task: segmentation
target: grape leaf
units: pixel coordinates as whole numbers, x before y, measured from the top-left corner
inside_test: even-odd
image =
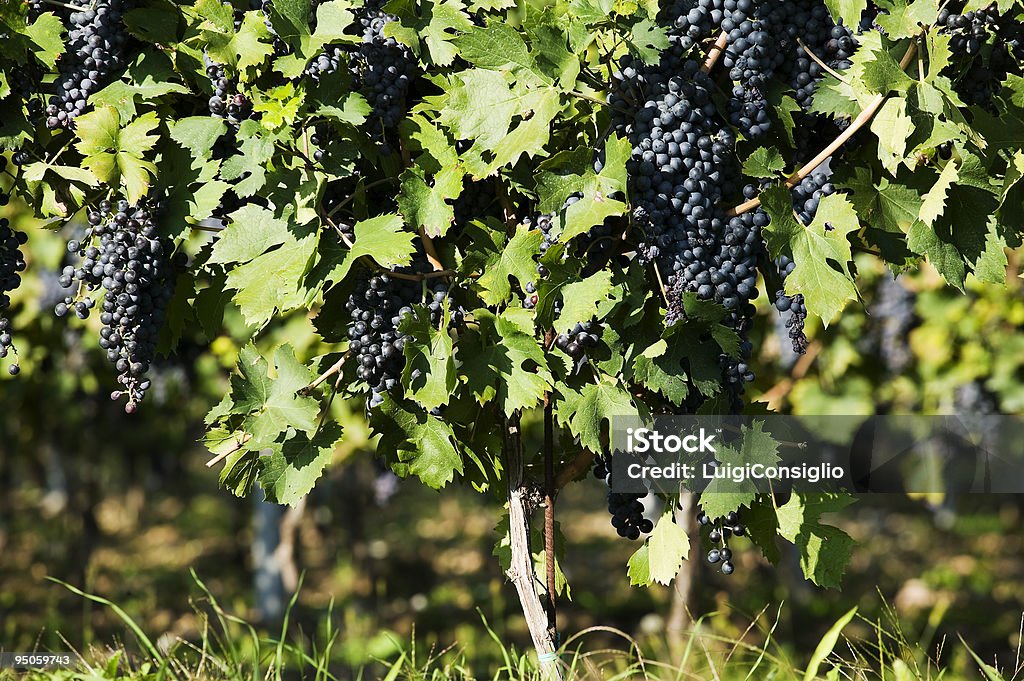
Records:
[[[559,422],[568,426],[573,435],[577,437],[585,448],[598,452],[603,451],[601,439],[601,430],[605,421],[611,422],[612,417],[639,416],[639,412],[629,393],[611,377],[601,374],[596,383],[589,383],[579,392],[566,388],[557,407],[557,414]]]
[[[781,153],[775,147],[759,147],[743,163],[743,173],[752,177],[769,179],[775,177],[784,169],[786,165]]]
[[[781,460],[778,454],[778,444],[771,435],[763,431],[763,422],[755,421],[752,426],[741,426],[741,440],[738,447],[727,445],[718,445],[715,458],[719,463],[741,466],[759,464],[766,466],[773,466]],[[741,484],[717,478],[710,482],[705,490],[700,496],[700,507],[713,519],[724,517],[727,513],[752,504],[756,498],[756,487],[752,480],[744,480]]]
[[[921,26],[930,26],[935,23],[938,15],[938,4],[933,0],[879,0],[878,5],[886,11],[881,12],[875,17],[875,21],[886,33],[891,40],[914,37],[921,33]],[[849,24],[856,26],[859,21]]]
[[[201,34],[206,43],[206,50],[214,61],[227,65],[238,72],[244,82],[249,68],[261,65],[265,59],[273,54],[273,47],[270,41],[271,35],[259,12],[246,12],[238,31],[234,30],[232,7],[216,0],[200,1],[196,7],[208,20],[201,28]],[[218,6],[226,9],[215,13],[207,14],[208,9],[213,6]],[[225,27],[221,16],[225,10],[229,21]]]
[[[646,586],[651,585],[650,550],[646,541],[630,556],[627,565],[627,574],[629,578],[631,586]]]
[[[690,549],[689,536],[684,528],[675,523],[673,516],[672,506],[662,515],[647,541],[648,553],[647,557],[649,582],[654,582],[664,585],[670,584],[677,574]]]
[[[340,263],[335,266],[325,278],[336,283],[343,280],[356,260],[361,257],[369,257],[386,269],[398,266],[405,266],[411,263],[414,249],[413,242],[415,236],[411,233],[403,230],[403,221],[397,214],[387,214],[358,222],[354,227],[354,241],[351,249],[345,253]]]
[[[288,223],[275,217],[272,211],[254,204],[247,204],[230,215],[231,221],[219,234],[208,262],[214,264],[247,263],[275,246],[285,243],[290,238]]]
[[[883,165],[891,174],[895,175],[897,168],[904,159],[908,140],[914,129],[913,121],[906,113],[907,100],[897,97],[892,97],[885,102],[872,121],[870,128],[878,138],[878,155]]]
[[[805,577],[817,585],[828,588],[839,588],[852,551],[853,541],[845,532],[833,526],[823,524],[819,521],[823,514],[841,510],[853,502],[853,497],[845,494],[824,493],[809,495],[794,492],[788,502],[777,510],[779,535],[796,545],[800,553],[800,564]]]
[[[399,209],[408,224],[417,230],[422,227],[429,237],[444,237],[454,220],[454,207],[446,201],[456,198],[461,190],[461,177],[455,190],[441,182],[429,183],[425,177],[423,169],[414,165],[401,174],[401,188],[398,198]]]
[[[932,226],[944,211],[948,192],[953,183],[959,178],[957,163],[952,160],[946,164],[932,188],[924,197],[920,211],[919,217],[927,226]]]
[[[446,304],[438,329],[432,325],[429,309],[417,304],[413,309],[413,314],[406,316],[399,325],[399,330],[408,336],[404,345],[405,365],[402,372],[402,384],[405,389],[405,394],[415,400],[427,411],[448,404],[457,384],[457,377],[453,341],[447,330],[450,319],[449,309]],[[417,372],[417,379],[411,376]]]
[[[519,224],[516,233],[499,254],[493,255],[477,282],[481,297],[488,305],[495,305],[507,301],[512,292],[509,276],[513,277],[523,286],[527,283],[536,282],[539,277],[533,257],[538,251],[544,236],[540,230],[531,230],[528,226]]]
[[[397,472],[407,472],[416,475],[425,484],[434,489],[441,489],[454,479],[454,474],[463,474],[463,462],[456,447],[457,439],[450,425],[443,420],[420,411],[415,413],[408,410],[386,395],[383,403],[375,412],[372,426],[381,435],[377,451],[393,453],[397,456]]]
[[[64,27],[60,19],[50,11],[38,16],[35,21],[25,27],[23,34],[29,38],[33,44],[32,52],[37,59],[49,68],[54,68],[57,63],[58,58],[64,51],[62,36],[64,32]]]
[[[511,24],[501,21],[491,21],[486,27],[475,27],[459,36],[452,41],[464,59],[478,68],[494,71],[518,70],[533,74],[550,85],[550,79],[539,71],[524,39]]]
[[[609,308],[609,296],[613,290],[610,271],[601,271],[583,280],[567,285],[562,290],[563,307],[560,315],[555,321],[554,329],[559,333],[567,333],[578,323],[589,322],[596,317],[601,318],[607,313]]]
[[[294,506],[311,491],[333,458],[335,449],[343,437],[343,427],[336,422],[326,422],[312,437],[302,434],[287,439],[277,447],[271,448],[271,454],[263,457],[258,479],[268,502]]]
[[[848,235],[859,230],[859,220],[853,207],[845,196],[836,194],[822,198],[814,220],[810,226],[801,225],[794,216],[790,191],[785,187],[776,187],[762,193],[762,203],[771,217],[771,224],[765,229],[768,246],[774,257],[783,254],[790,255],[795,263],[795,269],[786,279],[786,292],[790,295],[803,294],[808,310],[821,318],[826,325],[840,312],[849,300],[857,300],[858,295],[849,266],[852,256]]]
[[[80,141],[74,146],[84,157],[82,167],[90,171],[101,181],[114,184],[119,180],[124,184],[129,202],[136,203],[148,192],[150,175],[156,176],[156,165],[144,159],[144,155],[154,147],[158,140],[158,136],[149,134],[160,124],[156,112],[149,112],[121,128],[117,111],[109,107],[102,107],[76,118],[76,131]]]
[[[248,325],[261,328],[273,317],[276,311],[288,311],[303,306],[306,299],[306,292],[302,284],[306,273],[309,269],[317,248],[318,232],[298,236],[290,232],[279,247],[259,256],[248,263],[235,268],[229,273],[226,282],[228,288],[236,290],[233,300],[239,307]]]
[[[825,0],[825,3],[833,17],[836,19],[842,19],[847,26],[859,26],[862,14],[867,8],[867,0]]]
[[[871,59],[863,63],[863,70],[861,74],[861,81],[871,92],[886,95],[893,91],[906,94],[916,83],[900,67],[899,63],[885,50],[878,50],[871,53]],[[917,0],[922,3],[929,0]]]
[[[544,352],[534,335],[524,331],[511,315],[511,309],[498,317],[486,310],[481,309],[473,311],[473,317],[478,325],[476,331],[460,335],[460,353],[463,363],[460,369],[460,376],[469,391],[480,405],[496,399],[507,417],[517,411],[535,407],[551,387],[553,379],[548,367]]]
[[[219,118],[202,116],[194,116],[176,119],[170,127],[169,133],[170,137],[198,158],[206,159],[211,157],[213,148],[218,138],[226,132],[227,126],[224,120]]]

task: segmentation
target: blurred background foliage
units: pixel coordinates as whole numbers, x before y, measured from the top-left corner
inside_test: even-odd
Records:
[[[289,523],[271,548],[289,547],[289,570],[270,574],[288,587],[305,579],[293,618],[312,637],[327,613],[343,638],[332,654],[347,668],[394,656],[410,636],[424,645],[472,651],[482,668],[500,661],[480,617],[503,639],[525,644],[528,639],[512,589],[492,554],[499,514],[484,497],[462,488],[435,492],[380,472],[358,405],[332,404],[348,433],[330,472],[298,513],[268,512],[260,502],[235,498],[218,488],[216,470],[203,466],[209,455],[199,444],[204,414],[222,396],[239,347],[251,334],[230,310],[215,338],[187,328],[175,353],[155,366],[148,404],[128,418],[103,390],[114,382],[86,323],[56,320],[51,308],[63,296],[55,280],[64,262],[63,241],[12,204],[2,211],[30,234],[27,281],[15,295],[14,314],[22,372],[16,380],[0,371],[0,646],[8,650],[81,647],[126,636],[122,621],[46,578],[54,577],[120,603],[154,637],[194,639],[202,634],[191,567],[228,609],[273,627],[275,611],[258,594],[270,559],[261,522]],[[914,640],[932,651],[948,637],[959,633],[987,659],[1011,657],[1019,644],[1024,601],[1024,540],[1020,498],[991,496],[919,500],[876,494],[851,508],[837,522],[859,542],[842,591],[821,591],[803,581],[793,555],[772,567],[738,545],[738,573],[727,579],[694,560],[695,587],[688,606],[695,617],[717,612],[702,625],[723,636],[736,637],[766,608],[780,617],[774,637],[805,656],[838,616],[856,604],[867,618],[885,616],[890,605]],[[1012,262],[1009,288],[972,284],[962,297],[929,271],[896,280],[867,256],[858,262],[864,306],[851,306],[832,327],[809,327],[811,349],[795,358],[765,296],[755,344],[761,355],[751,397],[781,412],[806,414],[943,413],[977,409],[1024,412],[1024,301],[1018,263]],[[624,565],[634,546],[616,537],[605,510],[605,485],[589,477],[560,495],[557,515],[569,546],[564,565],[573,594],[559,613],[564,636],[594,625],[615,626],[653,647],[673,644],[665,626],[673,603],[671,588],[629,589]],[[263,353],[286,341],[308,360],[332,350],[315,345],[302,316],[281,319],[258,340]],[[756,627],[752,639],[768,635]]]

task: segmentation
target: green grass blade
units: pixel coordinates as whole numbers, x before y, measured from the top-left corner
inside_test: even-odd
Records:
[[[854,607],[841,617],[830,629],[818,644],[813,654],[803,677],[803,681],[811,681],[816,678],[821,664],[833,651],[838,641],[842,631],[849,623],[857,613],[858,608]]]

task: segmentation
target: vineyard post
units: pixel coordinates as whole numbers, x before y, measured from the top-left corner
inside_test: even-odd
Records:
[[[529,542],[529,532],[528,491],[525,483],[519,418],[518,414],[507,420],[504,441],[504,453],[507,466],[508,484],[509,532],[511,558],[508,576],[515,586],[531,637],[538,656],[543,676],[548,681],[561,681],[562,675],[558,667],[555,642],[548,629],[548,613],[536,590],[536,579]]]

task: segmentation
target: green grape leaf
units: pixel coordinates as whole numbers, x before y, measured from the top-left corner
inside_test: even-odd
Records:
[[[788,502],[777,510],[778,534],[795,545],[800,553],[800,564],[805,577],[820,587],[839,588],[852,551],[853,541],[847,534],[834,526],[822,524],[820,520],[823,514],[841,510],[853,502],[853,497],[845,494],[827,493],[808,495],[794,492]]]
[[[223,119],[205,116],[193,116],[177,119],[170,125],[169,136],[184,148],[192,152],[195,157],[208,160],[212,155],[212,150],[217,141],[227,131],[227,125]]]
[[[449,309],[446,303],[438,329],[432,325],[430,311],[421,305],[413,306],[413,314],[406,316],[399,325],[399,330],[408,336],[404,345],[405,365],[402,372],[402,383],[406,395],[420,404],[424,410],[429,411],[449,403],[457,384],[457,376],[453,341],[447,330],[450,319]],[[417,372],[417,379],[411,376]]]
[[[589,383],[579,392],[566,389],[557,407],[557,414],[559,422],[568,426],[572,434],[580,440],[582,446],[593,451],[603,451],[601,436],[602,425],[614,417],[639,416],[639,411],[630,394],[610,376],[601,374],[596,383]]]
[[[667,28],[658,25],[650,19],[643,19],[631,27],[628,43],[634,52],[646,63],[656,63],[660,53],[669,47],[668,32]]]
[[[630,557],[627,564],[627,574],[629,578],[631,586],[649,586],[652,582],[651,576],[650,555],[650,550],[646,540]]]
[[[785,169],[786,164],[780,152],[775,147],[759,147],[743,162],[743,173],[752,177],[768,179],[774,178]]]
[[[790,255],[795,263],[795,269],[786,279],[786,291],[788,295],[803,294],[808,310],[821,318],[826,325],[843,309],[848,301],[858,299],[858,293],[849,266],[852,259],[852,253],[848,235],[859,230],[859,220],[853,206],[845,196],[836,194],[822,198],[812,225],[806,226],[797,221],[793,212],[791,192],[785,187],[775,187],[762,193],[762,203],[771,217],[771,225],[765,229],[768,246],[773,256]]]
[[[432,3],[426,11],[422,11],[418,4],[409,0],[396,0],[388,4],[388,11],[398,16],[399,21],[390,22],[384,26],[384,34],[388,37],[392,37],[410,47],[417,56],[428,57],[430,62],[442,66],[451,65],[458,53],[453,41],[457,33],[462,33],[473,29],[474,25],[464,10],[464,3],[460,0],[444,0]],[[427,49],[427,55],[422,55],[421,40]]]
[[[862,14],[867,8],[867,0],[825,0],[825,3],[834,19],[842,19],[847,26],[859,26]]]
[[[601,318],[608,312],[612,304],[609,297],[614,288],[611,281],[612,275],[610,271],[601,271],[583,280],[569,284],[562,289],[563,308],[560,315],[555,321],[554,328],[559,333],[567,333],[578,323],[587,323],[596,317]]]
[[[239,144],[239,153],[227,158],[223,163],[221,169],[221,178],[230,181],[235,181],[234,190],[237,195],[244,198],[252,196],[266,185],[267,177],[267,168],[274,155],[274,138],[267,136],[262,136],[259,124],[250,120],[243,123],[238,132]]]
[[[335,422],[327,422],[310,437],[302,433],[287,439],[277,447],[273,447],[270,454],[262,458],[262,464],[257,479],[269,502],[294,506],[311,491],[333,458],[335,450],[343,437],[343,427]]]
[[[523,286],[528,283],[535,283],[539,277],[533,257],[539,250],[544,234],[539,230],[531,230],[526,226],[521,224],[512,238],[504,247],[501,252],[490,259],[485,270],[477,282],[481,298],[489,305],[496,305],[507,301],[513,292],[508,277],[513,277]]]
[[[752,426],[741,426],[741,440],[738,447],[730,445],[718,445],[715,457],[718,462],[740,466],[758,464],[773,466],[781,460],[778,454],[778,444],[771,435],[763,431],[763,422],[755,421]],[[721,518],[730,512],[749,506],[755,501],[757,493],[755,484],[750,480],[739,483],[714,478],[700,496],[700,505],[704,512],[713,519]]]
[[[872,121],[870,128],[878,138],[878,155],[883,165],[891,174],[895,175],[897,169],[904,159],[908,141],[914,130],[913,120],[906,112],[907,103],[905,99],[897,97],[891,97],[885,102]]]
[[[476,140],[486,149],[493,149],[507,132],[514,116],[520,112],[521,94],[512,91],[509,81],[499,72],[481,69],[463,71],[452,76],[448,92],[447,106],[441,111],[440,122],[449,128],[458,139]]]
[[[690,547],[689,537],[685,529],[674,522],[673,510],[670,505],[668,510],[662,515],[652,532],[646,543],[648,550],[648,563],[649,581],[667,586],[676,576],[684,560],[688,555]]]
[[[447,232],[454,220],[454,207],[446,200],[456,198],[461,188],[461,177],[456,189],[439,182],[429,183],[422,168],[414,165],[401,174],[401,188],[398,198],[399,209],[408,224],[415,229],[423,228],[429,237],[441,237]]]
[[[271,211],[255,204],[247,204],[230,215],[231,221],[219,234],[208,262],[214,264],[246,263],[261,255],[271,248],[285,243],[290,237],[288,221],[277,219]]]
[[[886,95],[893,91],[905,94],[916,84],[900,67],[899,63],[885,50],[873,51],[870,59],[862,64],[861,82],[872,92],[879,94]],[[929,0],[919,0],[919,2],[926,2]]]
[[[33,42],[32,54],[48,68],[52,69],[56,66],[58,58],[64,51],[62,36],[64,32],[64,27],[60,19],[50,11],[38,16],[35,21],[25,27],[23,34]]]
[[[924,197],[921,207],[919,216],[922,221],[929,226],[934,225],[935,221],[941,216],[945,208],[947,195],[951,187],[959,178],[957,163],[951,160],[943,169],[934,185]]]
[[[245,415],[245,430],[252,438],[256,446],[266,446],[277,439],[280,434],[290,429],[310,434],[316,430],[319,405],[314,398],[297,396],[297,392],[312,380],[311,372],[296,360],[293,349],[287,344],[279,347],[274,356],[276,376],[271,378],[267,360],[263,358],[251,343],[240,349],[237,367],[239,372],[231,378],[230,413]]]
[[[454,479],[454,474],[463,474],[463,462],[457,448],[458,440],[450,425],[442,419],[427,414],[421,411],[414,412],[408,411],[386,395],[383,404],[375,411],[373,424],[375,431],[381,434],[378,451],[395,453],[400,464],[399,469],[416,475],[426,485],[434,489],[441,489]]]
[[[452,40],[461,57],[478,68],[494,71],[519,70],[534,74],[545,82],[551,83],[546,76],[540,73],[524,39],[511,24],[503,21],[491,21],[486,27],[475,27]]]
[[[934,24],[938,16],[938,3],[932,0],[880,0],[879,6],[886,11],[879,12],[875,19],[877,23],[886,33],[891,40],[914,37],[921,33],[921,26],[930,26]],[[859,19],[849,25],[857,26]]]
[[[261,125],[269,130],[275,130],[284,126],[291,126],[295,121],[304,100],[304,92],[300,89],[296,89],[293,83],[289,82],[283,85],[272,88],[261,94],[253,105],[253,110],[264,114],[260,119]]]
[[[90,171],[101,181],[114,184],[119,180],[125,187],[128,200],[135,204],[148,192],[150,176],[156,176],[156,166],[144,158],[145,154],[153,149],[160,137],[149,134],[159,126],[159,120],[155,112],[149,112],[121,128],[117,111],[107,106],[76,117],[76,130],[79,140],[74,146],[84,157],[82,167]]]
[[[306,292],[303,283],[317,250],[318,232],[297,236],[290,231],[279,247],[255,258],[250,262],[235,268],[229,273],[225,284],[228,288],[236,290],[233,300],[239,307],[248,325],[259,328],[266,324],[277,311],[285,312],[304,306],[306,299]]]
[[[196,7],[207,20],[201,28],[201,33],[206,43],[206,51],[215,62],[225,64],[238,72],[244,82],[248,69],[262,64],[273,52],[270,33],[260,13],[252,11],[246,13],[238,30],[234,31],[233,12],[230,6],[215,0],[200,0]],[[225,12],[230,19],[225,27],[222,16]],[[215,6],[219,8],[215,13],[207,14],[208,9]]]
[[[412,260],[414,234],[404,231],[402,218],[395,214],[387,214],[358,222],[354,227],[354,241],[351,249],[345,253],[340,263],[332,269],[326,278],[336,283],[343,280],[357,259],[364,256],[370,258],[383,268],[388,269],[398,266],[408,266]]]
[[[459,344],[461,357],[460,378],[480,405],[496,399],[507,417],[518,411],[535,407],[551,387],[553,379],[548,367],[544,351],[532,333],[528,333],[512,318],[510,309],[498,317],[483,308],[473,311],[473,317],[479,327],[475,330],[461,335]]]

